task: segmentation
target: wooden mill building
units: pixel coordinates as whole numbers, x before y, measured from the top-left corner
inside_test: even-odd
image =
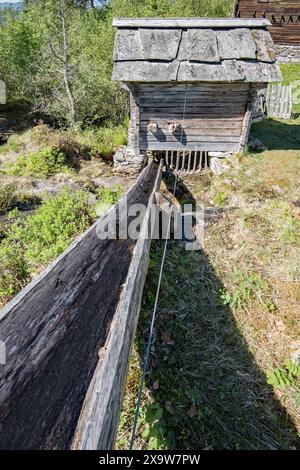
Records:
[[[115,42],[113,79],[120,81],[130,94],[131,100],[131,123],[129,135],[129,145],[136,157],[145,151],[168,152],[238,152],[244,147],[247,141],[251,120],[251,114],[258,90],[264,89],[269,81],[280,81],[281,77],[273,41],[267,29],[270,24],[268,20],[174,18],[170,19],[115,19],[113,23],[118,29]]]
[[[298,61],[300,62],[300,0],[237,0],[236,7],[236,16],[240,18],[265,18],[269,19],[272,25],[269,30],[281,56],[291,60]]]

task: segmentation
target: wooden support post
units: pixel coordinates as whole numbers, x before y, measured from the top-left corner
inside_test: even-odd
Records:
[[[137,157],[140,153],[140,122],[139,99],[139,85],[136,86],[128,82],[124,87],[124,88],[129,91],[130,95],[130,123],[128,139],[128,148],[132,149]]]

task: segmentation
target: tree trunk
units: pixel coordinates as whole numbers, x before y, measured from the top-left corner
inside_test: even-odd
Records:
[[[69,57],[68,33],[65,18],[65,6],[63,0],[61,4],[61,9],[59,13],[60,15],[60,19],[62,27],[63,37],[63,68],[62,68],[64,83],[69,103],[71,122],[72,126],[74,127],[76,123],[76,101],[72,89],[71,81],[70,76]]]

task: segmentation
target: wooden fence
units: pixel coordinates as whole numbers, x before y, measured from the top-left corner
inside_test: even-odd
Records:
[[[267,91],[266,102],[267,116],[282,119],[290,119],[292,114],[292,109],[293,105],[292,100],[292,85],[283,85],[280,83],[278,84],[270,84]]]

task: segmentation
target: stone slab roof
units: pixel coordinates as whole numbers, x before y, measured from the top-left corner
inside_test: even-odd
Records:
[[[279,67],[276,62],[276,50],[272,39],[266,28],[270,24],[268,20],[214,19],[189,18],[185,19],[176,18],[166,19],[115,19],[113,23],[118,29],[115,40],[114,57],[113,79],[126,82],[185,81],[226,81],[261,82],[278,81],[282,79]]]

